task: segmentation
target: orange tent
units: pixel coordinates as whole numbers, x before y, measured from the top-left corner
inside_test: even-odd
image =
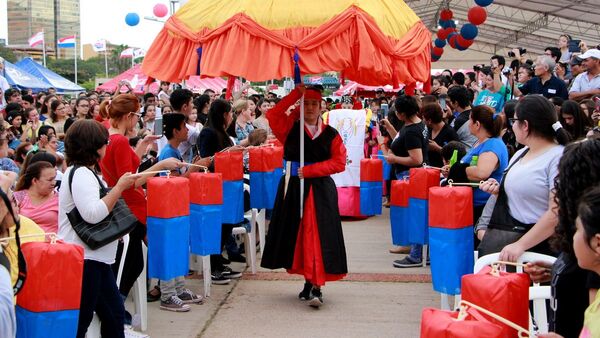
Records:
[[[402,83],[413,85],[418,81],[428,83],[431,65],[430,57],[431,34],[415,13],[401,0],[306,0],[300,1],[278,0],[190,0],[169,19],[153,43],[145,57],[143,66],[144,73],[158,79],[175,82],[200,73],[204,77],[241,76],[252,81],[262,81],[294,76],[294,58],[299,59],[298,66],[303,74],[316,74],[328,71],[340,71],[345,78],[367,85],[397,84]]]

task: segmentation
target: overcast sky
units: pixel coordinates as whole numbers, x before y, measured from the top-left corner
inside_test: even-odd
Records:
[[[168,6],[170,2],[167,0],[81,0],[81,37],[83,43],[92,43],[99,39],[103,38],[114,44],[124,44],[147,49],[163,26],[162,23],[146,20],[145,21],[144,16],[153,16],[152,11],[155,4],[162,3]],[[7,39],[7,23],[6,0],[0,0],[0,38]],[[140,23],[133,28],[125,24],[125,15],[130,12],[136,12],[141,18]]]

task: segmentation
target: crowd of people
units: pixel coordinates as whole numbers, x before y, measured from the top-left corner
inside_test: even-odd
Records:
[[[346,153],[337,132],[327,124],[329,110],[337,108],[365,110],[367,124],[364,143],[365,158],[381,151],[392,168],[391,180],[406,178],[410,169],[428,165],[442,170],[441,182],[482,182],[474,191],[475,249],[484,254],[499,252],[501,260],[514,261],[527,250],[558,256],[554,268],[531,262],[527,269],[536,280],[551,280],[557,306],[552,322],[554,332],[566,337],[577,336],[584,326],[584,310],[595,301],[600,282],[597,271],[598,229],[593,222],[598,191],[587,192],[598,184],[600,137],[600,50],[591,48],[576,56],[562,48],[568,36],[560,36],[559,47],[551,47],[533,61],[516,48],[508,68],[506,58],[495,54],[488,65],[478,65],[469,73],[445,71],[431,79],[431,94],[398,92],[390,96],[378,89],[374,98],[343,97],[340,101],[322,98],[319,89],[300,86],[284,99],[273,94],[245,96],[242,91],[229,96],[209,89],[200,95],[162,81],[159,94],[104,93],[88,92],[69,98],[53,90],[36,94],[11,88],[4,90],[0,125],[1,213],[0,238],[13,235],[18,224],[21,234],[39,234],[21,241],[42,240],[50,232],[85,249],[78,337],[84,337],[94,312],[101,318],[103,336],[122,337],[123,324],[132,321],[123,304],[144,266],[142,247],[146,239],[147,202],[144,184],[151,176],[142,173],[163,170],[185,177],[203,166],[214,172],[212,156],[226,149],[242,150],[277,138],[284,146],[288,167],[272,214],[262,266],[285,269],[305,276],[306,282],[299,297],[316,307],[324,304],[321,289],[325,282],[341,279],[348,272],[334,184],[328,176],[344,170]],[[125,253],[119,239],[97,249],[89,248],[76,234],[67,214],[76,207],[87,222],[95,223],[107,217],[121,196],[137,220]],[[243,275],[229,266],[232,261],[245,262],[244,253],[231,232],[234,227],[248,225],[246,220],[240,224],[223,224],[221,231],[222,254],[211,255],[211,279],[214,284],[225,284]],[[202,304],[203,298],[186,287],[185,275],[161,281],[147,293],[148,301],[160,301],[160,309],[178,312],[191,311],[190,304]],[[12,240],[3,252],[11,263],[7,275],[0,267],[0,321],[14,323],[14,316],[2,306],[13,302],[10,286],[18,280],[17,246]],[[300,169],[297,148],[299,101],[304,94],[305,98],[308,167]],[[408,254],[392,263],[397,269],[421,266],[424,259],[421,245],[391,248],[390,252]],[[304,218],[296,228],[286,225],[299,222],[299,215],[289,209],[299,209],[299,179],[306,178],[310,190]],[[317,228],[323,248],[306,248]],[[121,259],[125,266],[118,286],[115,278]],[[245,198],[245,211],[249,210],[249,198]],[[243,162],[248,172],[247,155]]]

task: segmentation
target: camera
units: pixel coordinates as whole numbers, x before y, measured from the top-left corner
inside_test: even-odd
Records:
[[[522,55],[527,53],[527,50],[524,48],[520,47],[516,48],[519,50],[519,54]],[[509,51],[508,54],[509,57],[514,58],[516,57],[515,53],[513,51]]]
[[[485,66],[485,64],[478,64],[473,66],[473,70],[476,72],[482,71],[482,70]]]

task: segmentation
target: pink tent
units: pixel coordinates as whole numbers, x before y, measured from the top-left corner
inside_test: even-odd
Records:
[[[142,71],[140,63],[136,65],[123,73],[104,83],[96,88],[97,91],[101,91],[114,92],[119,82],[124,80],[129,82],[134,91],[134,94],[141,95],[145,93],[146,84],[148,77]],[[220,78],[201,78],[198,76],[190,76],[188,80],[186,80],[186,87],[196,93],[202,93],[207,89],[211,89],[220,94],[222,90],[227,87],[227,80]],[[155,81],[150,84],[149,91],[155,94],[158,94],[159,82]],[[241,82],[237,79],[234,87],[234,91],[238,90],[241,86]],[[248,94],[257,94],[254,90],[250,89]],[[123,86],[120,90],[122,92],[126,92],[127,88]]]

